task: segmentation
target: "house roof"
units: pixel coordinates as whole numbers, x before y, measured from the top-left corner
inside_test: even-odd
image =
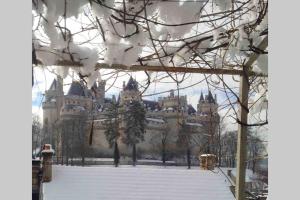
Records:
[[[184,167],[171,167],[164,168],[160,166],[137,166],[135,167],[122,165],[118,168],[110,166],[82,167],[54,165],[52,173],[53,174],[52,181],[47,183],[43,183],[43,198],[49,200],[80,200],[84,199],[95,200],[119,200],[123,199],[138,200],[187,200],[185,199],[194,200],[204,199],[219,200],[234,200],[234,197],[229,188],[230,185],[228,179],[221,173],[217,173],[207,170],[202,170],[198,167],[188,170]]]

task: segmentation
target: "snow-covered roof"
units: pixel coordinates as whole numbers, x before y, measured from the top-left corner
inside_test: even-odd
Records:
[[[95,122],[104,122],[110,120],[107,118],[103,119],[97,119],[93,121]],[[111,118],[112,121],[116,120],[114,119],[116,118]]]
[[[216,156],[213,154],[201,154],[200,157],[205,157],[212,156]]]
[[[94,120],[94,122],[103,122],[109,120],[107,119],[96,119],[98,120]]]
[[[146,120],[151,121],[162,123],[164,123],[164,120],[163,119],[151,118],[146,118]]]
[[[54,153],[54,150],[52,149],[48,150],[43,150],[42,153]]]
[[[81,200],[85,199],[92,200],[146,200],[197,200],[201,199],[220,200],[234,200],[234,195],[230,192],[228,180],[222,173],[214,173],[208,170],[202,170],[197,167],[187,170],[186,167],[169,167],[165,168],[161,166],[121,166],[117,168],[110,166],[84,167],[66,166],[60,166],[54,165],[52,181],[48,183],[43,183],[43,197],[47,200]]]
[[[195,126],[202,127],[202,124],[198,123],[191,123],[187,122],[189,123],[185,123],[190,126]]]

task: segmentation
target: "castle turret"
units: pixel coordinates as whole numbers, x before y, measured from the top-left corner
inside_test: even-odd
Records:
[[[216,94],[214,99],[212,94],[210,90],[208,93],[209,94],[205,96],[205,100],[203,97],[203,93],[201,91],[201,93],[198,105],[197,106],[197,113],[200,114],[212,114],[217,113],[217,110],[218,106],[216,102]]]
[[[99,105],[103,105],[105,100],[105,91],[106,81],[102,80],[99,80],[97,81],[98,85],[96,89],[96,100]]]
[[[201,90],[200,100],[199,98],[199,103],[202,102],[204,102],[204,99],[202,91]]]
[[[44,126],[45,142],[51,143],[52,141],[52,130],[53,126],[55,123],[59,118],[60,110],[62,106],[63,102],[63,94],[64,96],[63,89],[63,79],[59,76],[56,77],[51,84],[49,89],[45,91],[45,99],[42,105],[43,111],[43,120]]]
[[[120,98],[121,102],[120,103],[121,105],[126,104],[130,102],[135,100],[136,101],[141,101],[141,94],[139,90],[138,89],[138,82],[131,77],[126,85],[127,86],[123,86],[123,92],[122,90],[120,94]]]

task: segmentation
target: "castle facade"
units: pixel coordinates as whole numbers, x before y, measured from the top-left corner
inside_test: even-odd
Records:
[[[87,89],[82,82],[73,81],[66,95],[63,91],[63,80],[58,76],[45,93],[45,99],[43,103],[43,126],[47,127],[48,137],[48,142],[56,148],[57,156],[64,156],[64,139],[55,128],[64,121],[80,119],[84,121],[86,125],[83,130],[84,134],[83,138],[86,149],[85,153],[89,156],[101,157],[102,156],[111,156],[113,151],[109,146],[104,133],[107,107],[113,102],[117,103],[120,107],[125,106],[129,102],[135,100],[141,102],[146,110],[146,127],[145,140],[137,145],[137,150],[142,156],[154,158],[159,157],[161,148],[162,139],[166,139],[166,148],[169,155],[178,154],[183,150],[177,144],[180,125],[184,121],[189,128],[186,130],[191,136],[190,144],[192,148],[192,154],[196,156],[207,151],[207,146],[211,147],[212,142],[218,131],[219,119],[217,99],[210,91],[204,96],[201,91],[196,110],[187,101],[187,96],[175,96],[174,90],[170,90],[170,94],[166,97],[159,97],[157,102],[143,99],[138,87],[138,83],[131,77],[127,83],[123,83],[123,88],[118,97],[105,98],[105,81],[97,81],[91,89]],[[130,154],[130,149],[119,140],[120,153],[125,155]],[[78,128],[72,132],[72,127],[68,127],[69,134],[74,135]]]

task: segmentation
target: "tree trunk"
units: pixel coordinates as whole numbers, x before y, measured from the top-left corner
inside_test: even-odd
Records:
[[[120,156],[119,151],[118,145],[116,140],[115,142],[114,153],[114,161],[115,167],[118,167],[119,163]]]
[[[166,149],[165,144],[163,144],[162,147],[162,160],[164,167],[166,163],[166,151],[165,147]]]
[[[69,148],[67,146],[66,157],[66,164],[68,167],[69,163]]]
[[[133,144],[132,158],[133,162],[133,166],[136,166],[136,158],[137,160],[136,155],[136,144]]]
[[[85,158],[86,157],[82,156],[82,160],[81,163],[82,161],[82,166],[86,165],[85,164]]]
[[[188,169],[192,168],[191,167],[191,153],[190,148],[187,148],[187,161]]]

